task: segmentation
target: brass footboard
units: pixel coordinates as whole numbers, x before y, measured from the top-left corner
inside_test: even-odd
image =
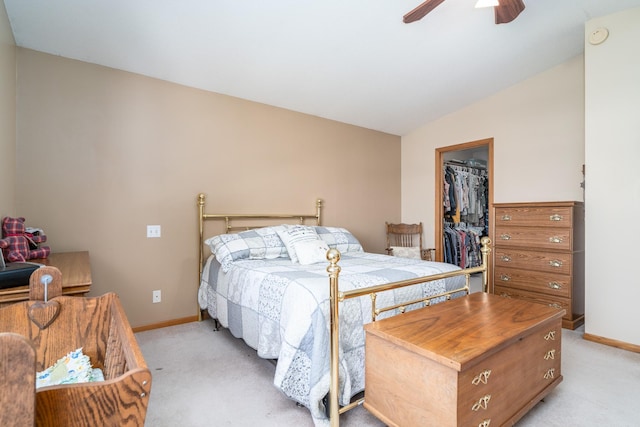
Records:
[[[363,403],[365,398],[359,399],[340,408],[338,401],[339,381],[339,304],[345,300],[366,295],[371,295],[371,305],[372,321],[375,321],[377,316],[383,312],[398,309],[403,313],[406,306],[417,303],[422,303],[427,307],[433,299],[444,297],[449,300],[452,295],[461,292],[470,293],[470,274],[482,273],[482,291],[486,292],[488,288],[488,266],[491,240],[485,236],[481,240],[482,265],[476,267],[391,283],[347,291],[339,291],[339,274],[341,269],[338,263],[340,259],[340,253],[335,249],[328,250],[327,259],[330,263],[326,270],[329,274],[330,288],[330,369],[329,414],[331,427],[339,427],[339,415]],[[466,278],[464,287],[418,300],[408,301],[402,304],[378,308],[376,304],[376,296],[380,292],[418,284],[462,275]]]

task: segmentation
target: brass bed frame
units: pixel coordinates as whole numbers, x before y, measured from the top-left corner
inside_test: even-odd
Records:
[[[392,310],[399,310],[402,314],[409,305],[421,303],[425,306],[429,306],[432,300],[444,298],[448,300],[454,295],[461,292],[470,293],[470,274],[482,273],[482,291],[486,292],[488,288],[488,268],[491,240],[487,237],[482,237],[481,242],[482,265],[455,271],[346,291],[339,291],[339,275],[341,268],[338,264],[340,257],[339,251],[331,248],[327,253],[330,295],[330,386],[328,402],[328,413],[331,427],[339,427],[339,415],[364,403],[364,396],[344,406],[338,404],[339,376],[339,303],[345,300],[362,296],[369,295],[371,299],[371,314],[373,322],[382,313]],[[269,224],[234,225],[233,220],[245,221],[249,220],[264,221],[284,220],[293,221],[303,225],[307,220],[314,221],[316,226],[321,224],[322,199],[316,199],[316,212],[312,214],[211,214],[205,213],[205,194],[201,193],[197,196],[199,232],[199,251],[198,288],[203,269],[205,240],[204,223],[209,220],[225,220],[224,233],[246,230],[265,226]],[[416,284],[459,276],[465,276],[465,285],[460,288],[439,294],[390,306],[377,307],[376,298],[378,293]],[[198,306],[199,321],[202,313]]]

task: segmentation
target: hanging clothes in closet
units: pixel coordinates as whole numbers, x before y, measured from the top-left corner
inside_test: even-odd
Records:
[[[481,265],[480,237],[488,235],[488,177],[486,168],[469,166],[466,162],[450,161],[445,163],[443,180],[444,226],[443,235],[444,261],[465,268]]]

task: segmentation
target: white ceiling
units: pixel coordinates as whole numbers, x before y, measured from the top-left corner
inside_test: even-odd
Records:
[[[474,9],[475,0],[447,0],[419,22],[403,24],[402,16],[420,4],[421,0],[4,0],[17,46],[110,67],[398,135],[404,135],[426,123],[545,70],[583,52],[584,24],[587,20],[640,5],[640,0],[525,0],[526,8],[516,20],[508,24],[494,25],[493,8]]]

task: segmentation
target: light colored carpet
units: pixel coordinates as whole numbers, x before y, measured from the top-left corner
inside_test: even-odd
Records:
[[[275,367],[271,362],[258,358],[255,352],[226,330],[212,331],[212,321],[204,321],[137,333],[137,338],[153,377],[152,388],[146,423],[148,427],[251,426],[313,426],[308,409],[297,406],[271,385]],[[583,340],[583,329],[573,331],[563,330],[562,369],[564,380],[545,400],[537,405],[519,422],[517,426],[615,426],[619,427],[640,425],[640,354],[630,352]],[[340,426],[369,426],[380,427],[384,425],[361,406],[342,415]]]

